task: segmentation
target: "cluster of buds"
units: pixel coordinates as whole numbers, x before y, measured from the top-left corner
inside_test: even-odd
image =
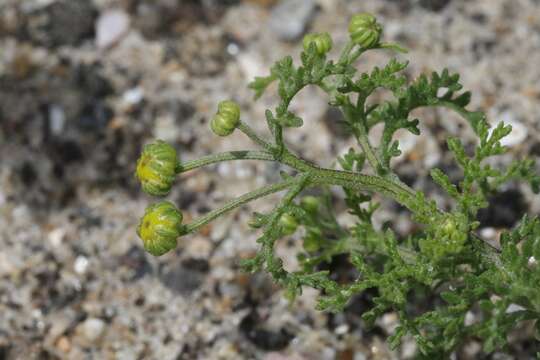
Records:
[[[164,141],[158,140],[145,146],[137,162],[135,175],[139,181],[144,192],[152,196],[165,196],[170,192],[176,176],[181,169],[180,159],[174,147]],[[137,228],[137,234],[143,241],[143,245],[146,251],[155,256],[160,256],[177,247],[177,238],[185,233],[185,227],[182,223],[183,217],[181,212],[171,202],[162,201],[148,206]],[[240,108],[236,103],[228,100],[219,103],[217,113],[211,121],[211,128],[214,133],[220,136],[226,136],[232,133],[238,125],[240,116]]]
[[[175,149],[163,141],[159,140],[151,144],[145,146],[136,166],[136,176],[140,182],[143,190],[151,196],[164,196],[169,193],[177,175],[182,169],[179,157]],[[170,202],[163,201],[148,207],[138,227],[137,232],[144,244],[144,248],[150,253],[157,256],[161,255],[175,248],[177,244],[177,238],[186,232],[186,226],[182,224],[182,213]],[[352,43],[365,49],[377,46],[382,29],[371,14],[359,14],[352,17],[349,26],[349,31]],[[240,124],[240,109],[237,103],[229,100],[219,102],[216,114],[210,120],[210,128],[217,136],[229,136]],[[322,56],[329,52],[333,47],[332,39],[328,33],[312,33],[306,35],[303,40],[303,46],[305,51],[312,49]],[[296,219],[292,214],[285,213],[281,217],[279,222],[282,230],[285,235],[294,233],[299,225]],[[310,197],[306,197],[302,204],[306,211],[316,211],[318,204],[317,199]]]

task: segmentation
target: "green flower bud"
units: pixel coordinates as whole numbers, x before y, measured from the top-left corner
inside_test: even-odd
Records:
[[[296,230],[298,226],[298,222],[296,221],[295,217],[290,214],[286,213],[281,216],[279,223],[285,235],[289,235],[293,234]]]
[[[137,229],[137,234],[143,241],[144,247],[146,251],[155,256],[160,256],[173,249],[177,246],[177,238],[182,235],[183,230],[182,223],[183,216],[181,212],[171,203],[167,201],[162,201],[147,207]]]
[[[379,41],[380,36],[382,31],[382,27],[377,23],[376,19],[373,15],[366,13],[361,13],[353,16],[349,24],[349,33],[352,40],[355,44],[359,45],[363,48],[368,49],[374,47]]]
[[[303,240],[303,246],[305,251],[310,252],[315,252],[319,250],[321,241],[320,237],[313,233],[309,233]]]
[[[159,140],[154,143],[145,146],[141,155],[137,162],[136,172],[136,176],[141,183],[143,190],[147,193],[154,196],[163,196],[169,193],[176,176],[177,154],[174,148],[163,141]]]
[[[227,100],[221,101],[218,105],[218,110],[216,114],[212,119],[210,125],[211,129],[216,135],[221,136],[226,136],[230,135],[239,124],[240,116],[240,109],[238,105],[232,101]]]
[[[320,202],[318,198],[314,196],[306,196],[301,200],[300,204],[303,209],[307,211],[312,213],[316,213],[318,211],[320,204]]]
[[[329,34],[325,32],[326,33],[311,33],[304,36],[303,41],[303,47],[305,51],[309,51],[308,50],[311,44],[314,44],[318,54],[323,55],[327,53],[327,52],[331,50],[333,44],[332,39]]]

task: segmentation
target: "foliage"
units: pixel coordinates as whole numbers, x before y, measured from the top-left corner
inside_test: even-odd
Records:
[[[295,299],[306,285],[320,290],[318,309],[328,311],[341,312],[352,298],[369,289],[377,289],[373,307],[364,312],[363,318],[368,326],[387,311],[398,313],[400,324],[388,341],[395,348],[406,334],[416,339],[420,357],[447,358],[455,348],[470,338],[482,339],[484,350],[488,353],[505,346],[508,332],[524,321],[535,322],[540,333],[540,220],[525,215],[517,228],[501,233],[499,248],[489,244],[476,234],[478,211],[488,205],[488,198],[510,180],[521,179],[530,183],[534,191],[539,191],[540,179],[534,172],[535,162],[527,159],[514,162],[505,169],[496,168],[485,161],[506,151],[500,141],[511,132],[511,127],[502,123],[491,129],[483,113],[466,109],[471,97],[470,92],[463,92],[458,75],[445,70],[408,82],[402,72],[408,64],[394,59],[381,68],[377,67],[370,72],[358,73],[353,64],[364,52],[379,49],[404,50],[398,46],[379,42],[381,27],[369,16],[362,14],[352,26],[351,37],[337,60],[327,59],[332,40],[320,34],[308,35],[297,66],[290,55],[276,62],[268,76],[256,78],[249,86],[258,99],[272,82],[276,82],[280,101],[275,108],[266,110],[266,121],[272,135],[272,141],[264,140],[235,115],[234,124],[227,132],[238,128],[261,147],[261,151],[237,151],[211,155],[193,161],[176,164],[177,173],[218,162],[246,159],[279,162],[295,170],[295,176],[283,173],[283,181],[247,193],[183,227],[182,234],[190,233],[219,216],[250,201],[275,192],[286,191],[280,202],[267,214],[256,213],[249,225],[262,230],[259,253],[242,263],[245,271],[266,271],[284,288],[289,299]],[[401,153],[399,143],[393,136],[401,128],[419,136],[419,119],[412,117],[410,112],[421,107],[444,107],[456,112],[471,126],[478,139],[473,152],[468,151],[458,138],[450,137],[447,144],[463,172],[462,181],[454,184],[442,169],[431,169],[431,177],[456,203],[451,212],[438,209],[434,201],[403,183],[391,167],[391,159]],[[342,170],[323,168],[295,155],[282,139],[287,128],[303,126],[305,121],[288,108],[296,94],[309,85],[319,87],[328,94],[330,104],[341,110],[348,128],[358,142],[358,147],[337,159]],[[377,230],[371,219],[378,206],[371,196],[377,193],[392,199],[408,209],[422,230],[401,241],[390,229]],[[348,210],[357,219],[353,227],[338,224],[329,197],[302,196],[303,190],[315,186],[338,186],[343,189]],[[293,232],[302,234],[303,250],[297,254],[301,268],[288,272],[274,250],[275,242]],[[335,280],[329,271],[319,269],[338,255],[345,255],[357,271],[357,278],[349,284]],[[411,300],[418,289],[426,289],[432,297],[439,299],[436,306],[420,314],[412,312]],[[368,135],[373,126],[380,123],[384,126],[378,148],[373,146]],[[380,87],[394,94],[392,100],[374,103],[370,97]],[[469,324],[464,320],[469,312],[480,313],[477,323]],[[360,31],[370,31],[365,37]]]

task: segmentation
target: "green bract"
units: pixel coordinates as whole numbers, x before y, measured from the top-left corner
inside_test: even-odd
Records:
[[[157,140],[156,142],[145,146],[141,155],[137,162],[136,172],[136,176],[141,183],[143,190],[147,193],[154,196],[163,196],[168,194],[175,179],[177,162],[177,155],[176,151],[172,146],[161,140]]]
[[[526,216],[511,229],[501,229],[500,243],[496,247],[478,235],[478,212],[489,205],[489,200],[507,184],[524,179],[537,193],[540,183],[534,159],[525,159],[495,167],[491,158],[507,151],[500,142],[512,129],[502,123],[491,129],[483,112],[468,110],[471,94],[462,90],[458,75],[445,70],[419,75],[412,81],[402,73],[408,64],[394,59],[369,71],[359,73],[355,62],[366,52],[380,49],[403,51],[399,46],[380,42],[381,28],[372,14],[353,15],[349,28],[351,38],[336,59],[327,59],[330,44],[325,34],[307,34],[297,63],[289,55],[277,61],[266,76],[256,78],[249,86],[259,98],[272,82],[276,82],[278,101],[275,107],[267,109],[264,118],[270,137],[265,138],[239,119],[239,107],[231,101],[221,102],[211,123],[212,131],[224,137],[237,128],[258,146],[259,150],[239,150],[213,154],[183,163],[175,169],[182,172],[225,161],[253,160],[278,163],[282,169],[280,181],[260,187],[230,201],[185,225],[181,225],[182,216],[171,203],[155,204],[148,209],[138,230],[147,250],[157,256],[174,248],[178,236],[196,231],[213,220],[252,201],[271,194],[283,194],[271,210],[265,213],[254,213],[249,225],[261,232],[257,255],[241,264],[245,271],[266,271],[286,290],[287,298],[294,299],[306,286],[320,290],[317,309],[335,312],[343,311],[351,300],[368,289],[376,294],[361,314],[364,323],[369,325],[390,311],[397,316],[399,324],[388,340],[392,348],[398,347],[404,335],[417,342],[418,358],[447,359],[471,339],[482,342],[484,355],[505,348],[510,331],[525,322],[540,328],[540,220]],[[400,145],[393,135],[403,130],[420,135],[418,107],[443,107],[462,117],[479,140],[465,144],[459,138],[449,137],[446,143],[463,175],[454,181],[441,169],[429,169],[432,178],[450,198],[452,209],[444,209],[422,192],[407,185],[392,168],[392,158],[401,155]],[[289,106],[306,86],[317,87],[326,94],[329,104],[339,111],[356,144],[335,162],[339,168],[322,168],[314,159],[303,159],[288,145],[283,134],[291,128],[310,125]],[[167,193],[174,177],[175,152],[160,141],[154,147],[146,147],[136,172],[146,190],[159,194]],[[405,239],[394,235],[392,219],[383,227],[374,225],[373,216],[383,198],[408,209],[417,225]],[[295,232],[301,226],[302,246],[289,247],[299,261],[296,270],[286,269],[274,248],[280,239]],[[336,198],[328,187],[339,187],[349,215],[345,223],[336,213]],[[344,278],[331,264],[337,261],[350,268]],[[383,88],[393,98],[379,101],[373,94]],[[318,186],[321,196],[305,196],[306,190]],[[477,315],[474,324],[464,322],[469,313]],[[511,304],[518,306],[509,312]]]
[[[137,234],[143,241],[144,247],[146,251],[155,256],[160,256],[171,250],[175,249],[177,245],[177,238],[182,235],[182,221],[183,217],[181,212],[170,202],[164,201],[147,207],[137,229]]]
[[[295,218],[290,214],[286,213],[281,216],[279,223],[283,231],[284,235],[290,235],[294,233],[297,229],[298,227],[298,223]]]
[[[301,204],[302,208],[309,212],[317,212],[320,206],[320,201],[317,197],[313,196],[306,196],[304,197],[303,197],[300,204]]]
[[[311,33],[304,36],[303,41],[303,47],[305,51],[308,51],[310,46],[313,44],[315,47],[319,55],[323,55],[330,51],[332,47],[332,39],[328,33]]]
[[[373,15],[364,13],[354,15],[350,21],[349,26],[349,33],[353,42],[358,45],[366,49],[372,48],[374,46],[378,43],[382,31],[382,27],[378,24],[376,19]]]
[[[240,116],[240,109],[238,105],[232,101],[227,100],[221,101],[218,105],[218,110],[212,119],[210,125],[213,132],[217,135],[222,136],[226,136],[230,135],[239,124]]]

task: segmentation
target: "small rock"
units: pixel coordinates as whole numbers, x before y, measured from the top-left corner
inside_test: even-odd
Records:
[[[243,319],[239,325],[241,331],[247,338],[251,342],[258,347],[265,350],[272,350],[274,351],[283,349],[288,346],[293,337],[286,329],[273,330],[265,328],[261,318],[254,312],[252,312]]]
[[[118,9],[112,9],[114,10],[109,10],[99,16],[96,22],[96,46],[101,49],[105,49],[110,47],[117,43],[127,32],[129,30],[130,20],[129,15],[123,11]]]
[[[489,206],[480,210],[478,213],[478,219],[480,222],[480,227],[510,228],[519,221],[523,213],[527,212],[527,204],[522,193],[518,190],[514,189],[509,189],[509,190],[497,193],[488,199]]]
[[[83,322],[80,326],[81,335],[90,342],[95,342],[100,339],[103,335],[105,331],[105,323],[101,319],[95,318],[89,318]]]
[[[177,293],[182,294],[190,294],[201,286],[209,269],[209,265],[207,261],[203,259],[188,259],[183,263],[164,270],[159,280],[168,288]]]
[[[49,127],[52,134],[57,136],[61,134],[64,128],[66,118],[65,113],[62,107],[56,104],[52,104],[49,108]]]
[[[443,10],[446,6],[448,6],[451,1],[452,0],[420,0],[419,5],[423,8],[431,11],[436,12]]]
[[[48,239],[52,246],[57,247],[61,245],[66,234],[66,230],[63,228],[56,228],[49,232],[48,237]]]
[[[56,344],[56,348],[61,352],[64,353],[68,353],[71,349],[71,344],[69,340],[66,336],[63,336],[59,338]]]
[[[94,32],[93,25],[96,12],[92,1],[80,1],[64,0],[54,2],[36,12],[36,17],[30,20],[27,25],[28,30],[31,40],[36,43],[41,45],[54,47],[61,46],[75,46],[79,45],[85,40],[92,37]],[[38,16],[42,17],[38,22]]]
[[[286,41],[293,41],[298,39],[304,32],[308,24],[315,12],[316,4],[314,0],[286,0],[281,2],[273,8],[269,22],[270,30],[277,34],[280,39]]]
[[[74,265],[74,269],[77,274],[81,274],[81,275],[85,273],[88,267],[89,263],[88,259],[84,256],[78,256],[75,260]]]
[[[138,104],[144,97],[144,90],[140,87],[136,87],[126,90],[122,96],[122,98],[123,102],[131,106]]]
[[[179,135],[180,131],[175,122],[175,119],[172,114],[166,114],[157,117],[155,121],[155,125],[153,133],[154,137],[168,142],[172,142],[176,141],[176,140]]]

